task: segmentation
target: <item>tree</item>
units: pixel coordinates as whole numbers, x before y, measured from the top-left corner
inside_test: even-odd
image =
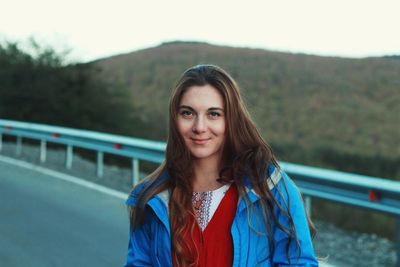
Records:
[[[65,54],[58,53],[50,47],[41,46],[32,39],[30,43],[30,52],[21,49],[19,44],[15,42],[8,42],[0,45],[0,117],[6,119],[26,121],[102,131],[117,133],[123,133],[127,131],[127,125],[131,120],[132,107],[128,91],[121,88],[113,88],[101,78],[101,70],[92,63],[65,63]]]

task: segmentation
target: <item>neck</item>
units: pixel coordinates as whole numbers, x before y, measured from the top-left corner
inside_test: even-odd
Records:
[[[216,159],[212,158],[213,159],[198,159],[193,162],[194,174],[193,187],[193,191],[200,192],[215,190],[223,185],[216,180],[219,178],[220,165],[220,161]]]

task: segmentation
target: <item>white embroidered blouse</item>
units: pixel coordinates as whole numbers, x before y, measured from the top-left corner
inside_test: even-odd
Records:
[[[192,199],[192,204],[194,208],[195,212],[196,219],[202,231],[204,231],[206,227],[211,220],[214,214],[222,200],[225,194],[228,190],[232,184],[227,184],[215,190],[203,192],[193,192]]]

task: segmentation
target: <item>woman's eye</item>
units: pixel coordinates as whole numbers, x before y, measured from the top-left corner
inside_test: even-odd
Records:
[[[220,113],[216,112],[210,112],[209,115],[211,118],[216,118],[220,116]]]
[[[192,112],[188,110],[183,110],[179,113],[184,117],[188,117],[192,116]]]

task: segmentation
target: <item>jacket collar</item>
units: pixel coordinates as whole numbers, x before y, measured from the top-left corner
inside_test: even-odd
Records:
[[[170,229],[168,211],[168,207],[169,199],[170,195],[168,190],[165,190],[152,197],[147,204],[153,209],[155,213],[164,225],[170,235]],[[282,177],[280,170],[273,165],[271,163],[268,167],[268,176],[271,178],[267,180],[270,190],[272,190]],[[247,175],[245,178],[245,188],[247,195],[246,197],[250,204],[254,203],[260,199],[260,196],[254,191]],[[240,212],[246,208],[247,206],[243,197],[240,197],[238,204],[238,212]],[[169,178],[169,174],[166,172],[161,175],[160,181]]]
[[[148,205],[152,208],[156,215],[160,220],[163,224],[167,230],[169,235],[170,235],[170,226],[169,221],[168,210],[169,194],[168,190],[165,190],[156,195],[148,201],[147,205]]]
[[[270,177],[267,181],[270,190],[272,190],[277,184],[282,177],[280,169],[275,167],[274,165],[270,164],[268,167],[268,176]],[[247,175],[244,180],[244,181],[246,193],[245,199],[246,197],[250,204],[252,204],[259,200],[260,198],[259,194],[256,193],[251,184]],[[239,199],[238,208],[238,212],[240,212],[247,207],[244,197],[240,197]]]

